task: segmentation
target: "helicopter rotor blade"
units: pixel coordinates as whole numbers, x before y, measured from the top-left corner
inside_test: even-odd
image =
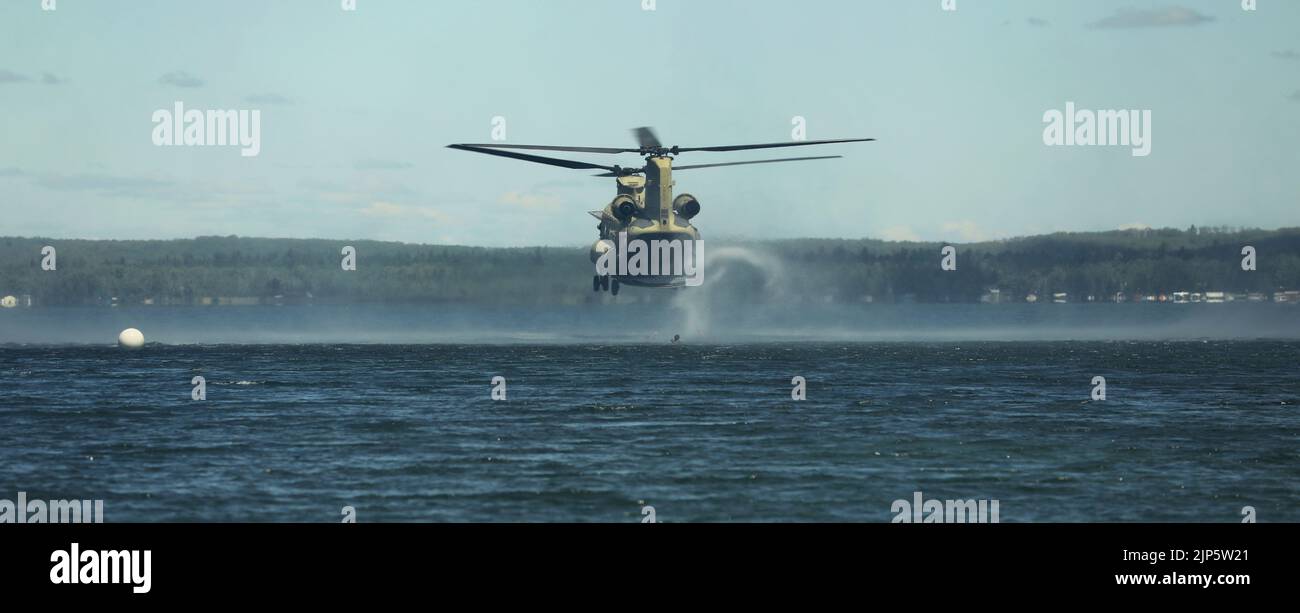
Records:
[[[654,131],[652,127],[640,127],[633,129],[633,133],[642,149],[655,149],[664,147]]]
[[[619,166],[607,166],[577,161],[533,155],[495,149],[484,148],[478,145],[455,144],[447,146],[449,148],[475,152],[561,167],[573,169],[589,169],[606,170],[613,176],[618,176],[626,171]]]
[[[467,144],[448,145],[452,148],[473,148],[469,150],[494,149],[508,149],[553,151],[587,153],[615,154],[622,153],[640,153],[642,149],[620,148],[591,147],[533,145],[519,145],[495,143],[471,143]]]
[[[836,156],[819,156],[776,159],[723,163],[719,163],[677,166],[673,167],[673,171],[721,167],[774,163],[832,159],[838,159],[844,156],[834,155]],[[619,176],[612,173],[593,174],[596,177],[612,177]]]
[[[861,139],[843,139],[808,141],[800,141],[744,145],[738,145],[703,147],[675,147],[674,152],[706,151],[717,152],[736,151],[758,149],[778,148],[842,143],[875,141],[874,137]]]
[[[874,138],[824,140],[702,147],[664,147],[652,128],[642,127],[632,130],[640,145],[638,149],[624,148],[504,144],[498,143],[476,143],[447,145],[452,148],[573,169],[600,169],[608,172],[594,176],[614,177],[637,173],[637,169],[618,166],[608,166],[541,156],[510,152],[505,150],[533,150],[609,154],[634,153],[647,156],[674,156],[684,152],[700,151],[721,152],[874,141]],[[678,170],[724,166],[834,158],[839,156],[820,156],[816,157],[793,158],[722,164],[679,166]]]

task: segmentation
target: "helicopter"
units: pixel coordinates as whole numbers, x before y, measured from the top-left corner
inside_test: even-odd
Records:
[[[623,148],[501,144],[451,144],[448,148],[498,156],[571,169],[605,171],[592,176],[615,179],[617,192],[612,201],[601,210],[587,212],[598,220],[599,238],[589,251],[590,259],[598,266],[592,282],[593,291],[607,291],[617,296],[621,284],[657,288],[680,288],[692,284],[679,266],[670,268],[668,259],[660,266],[654,249],[643,249],[649,245],[670,244],[700,245],[700,232],[691,222],[701,211],[699,199],[687,192],[673,197],[675,183],[672,176],[674,171],[759,164],[834,159],[840,155],[800,157],[691,165],[673,166],[675,156],[687,152],[723,152],[874,141],[874,138],[841,139],[701,147],[664,146],[652,128],[643,127],[632,130],[640,146],[636,148]],[[609,154],[637,154],[645,159],[641,168],[597,164],[525,153],[511,150]],[[648,275],[642,271],[628,271],[625,266],[617,268],[617,272],[601,273],[601,258],[609,259],[613,250],[626,255],[630,245],[632,250],[650,251],[653,267]]]

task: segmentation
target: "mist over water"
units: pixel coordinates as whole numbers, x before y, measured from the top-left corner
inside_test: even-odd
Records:
[[[1191,304],[1037,304],[1017,303],[989,304],[845,303],[830,300],[832,288],[820,296],[789,291],[795,271],[780,259],[759,250],[727,246],[708,252],[703,286],[671,290],[625,287],[619,296],[580,294],[587,302],[569,305],[396,304],[378,303],[346,305],[57,307],[0,309],[0,345],[114,344],[119,331],[132,326],[143,331],[147,342],[163,344],[370,344],[661,343],[680,335],[682,342],[712,344],[773,342],[1118,341],[1300,339],[1300,308],[1293,304],[1257,303]]]
[[[752,274],[752,269],[738,269],[718,274],[715,288],[682,290],[667,303],[598,304],[552,307],[486,307],[466,305],[402,305],[207,307],[74,307],[0,311],[0,345],[114,344],[118,333],[128,327],[140,328],[149,344],[358,344],[645,343],[667,342],[677,334],[686,343],[817,342],[1069,341],[1074,340],[1235,340],[1300,338],[1300,308],[1285,304],[1153,305],[1140,304],[988,305],[962,304],[838,304],[754,302],[745,299],[752,291],[767,291],[747,284],[735,294],[724,289],[729,281]]]
[[[707,266],[705,282],[691,291],[679,290],[672,303],[682,318],[680,326],[685,334],[692,338],[708,338],[717,331],[724,330],[738,316],[748,315],[754,305],[779,305],[787,298],[784,294],[785,267],[780,260],[766,253],[739,247],[724,247],[706,254]]]

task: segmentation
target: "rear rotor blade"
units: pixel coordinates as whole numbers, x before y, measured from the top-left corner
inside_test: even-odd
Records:
[[[475,145],[454,144],[447,147],[449,148],[475,152],[561,167],[573,169],[593,169],[606,170],[616,176],[624,171],[620,166],[607,166],[577,161],[525,154],[495,149],[485,149]]]
[[[655,148],[661,148],[663,145],[652,128],[647,127],[634,128],[633,133],[642,149]]]
[[[816,160],[833,159],[838,159],[844,157],[837,155],[835,156],[818,156],[762,160],[738,162],[674,166],[673,171],[721,167],[772,163]],[[592,175],[596,177],[613,177],[620,176],[610,172]]]
[[[844,139],[809,141],[801,141],[745,145],[739,145],[704,147],[674,147],[675,152],[704,151],[719,152],[788,147],[857,142],[865,142],[877,140],[873,138],[866,138],[862,139]]]
[[[673,171],[707,168],[772,163],[832,159],[842,158],[844,156],[826,156],[804,157],[777,159],[737,162],[678,166],[674,167]]]
[[[467,144],[448,145],[453,148],[494,149],[504,149],[537,150],[571,152],[611,154],[626,153],[640,153],[641,149],[619,148],[591,147],[559,146],[531,145],[518,145],[495,143],[471,143]]]

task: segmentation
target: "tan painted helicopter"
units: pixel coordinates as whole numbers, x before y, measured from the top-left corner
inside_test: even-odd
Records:
[[[674,199],[672,171],[769,163],[832,159],[843,156],[818,156],[678,166],[673,168],[674,157],[681,153],[698,151],[721,152],[871,141],[876,139],[847,139],[704,147],[664,147],[651,128],[644,127],[633,130],[640,146],[636,148],[578,147],[533,145],[487,144],[451,144],[449,148],[475,152],[573,169],[589,169],[606,171],[595,176],[616,178],[618,195],[602,210],[588,212],[599,220],[597,228],[601,236],[589,251],[594,264],[614,248],[626,253],[630,244],[641,240],[645,244],[677,241],[693,244],[700,240],[700,233],[690,222],[700,211],[700,202],[693,196],[684,192]],[[616,296],[621,283],[645,287],[678,288],[690,284],[678,268],[662,270],[656,265],[653,274],[629,274],[624,266],[621,273],[593,275],[593,291],[607,290]],[[595,164],[516,152],[509,149],[611,154],[635,153],[646,158],[643,168],[628,168]]]

